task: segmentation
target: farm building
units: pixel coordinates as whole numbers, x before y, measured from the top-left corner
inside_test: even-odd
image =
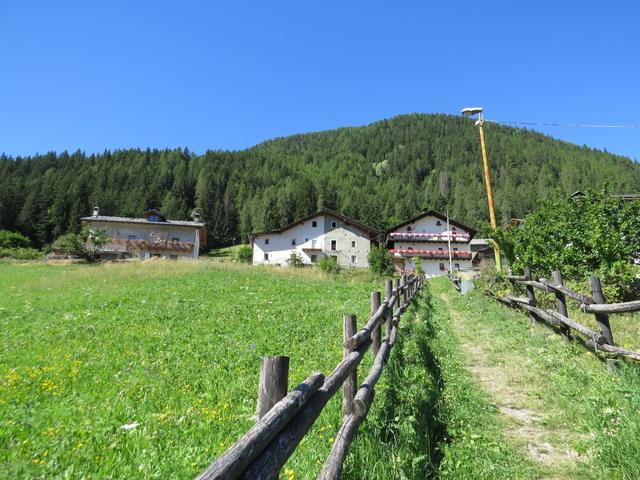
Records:
[[[415,268],[414,258],[421,258],[421,266],[427,277],[432,277],[445,274],[449,271],[450,248],[451,244],[451,265],[453,270],[464,270],[472,268],[472,254],[470,246],[470,242],[477,232],[473,229],[449,218],[450,229],[447,229],[447,216],[432,210],[428,210],[388,230],[386,238],[387,247],[392,254],[397,269],[406,272],[413,272]]]
[[[110,241],[99,250],[100,256],[104,258],[149,258],[184,259],[197,259],[199,255],[200,245],[206,242],[206,236],[205,224],[198,221],[195,215],[193,221],[184,221],[168,220],[159,210],[153,209],[144,213],[142,218],[135,218],[99,215],[99,210],[97,206],[91,216],[81,218],[81,222],[96,230],[104,230]]]
[[[326,208],[279,229],[249,235],[253,250],[253,264],[280,265],[286,266],[292,253],[297,253],[304,264],[314,264],[323,257],[335,257],[339,266],[364,268],[368,267],[368,256],[370,249],[371,241],[379,235],[377,231],[331,209]]]

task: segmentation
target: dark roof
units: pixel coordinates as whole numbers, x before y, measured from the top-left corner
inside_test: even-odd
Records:
[[[281,228],[268,231],[259,232],[250,234],[248,238],[252,239],[258,236],[269,234],[279,234],[291,228],[321,215],[325,215],[333,217],[343,222],[368,233],[369,237],[371,238],[378,234],[378,231],[338,212],[326,207],[318,211],[289,224]]]
[[[198,227],[204,227],[206,224],[199,222],[170,220],[159,222],[151,222],[145,218],[115,217],[117,216],[87,216],[80,219],[82,221],[112,222],[121,223],[155,225],[181,226]]]
[[[406,221],[392,227],[386,230],[386,234],[393,232],[398,229],[414,222],[427,216],[433,216],[441,220],[446,221],[447,219],[446,215],[436,211],[432,210],[427,210]],[[477,231],[470,227],[449,218],[449,223],[456,226],[469,232],[471,240],[477,233]]]

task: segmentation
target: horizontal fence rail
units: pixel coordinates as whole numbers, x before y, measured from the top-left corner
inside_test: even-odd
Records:
[[[393,346],[397,339],[400,318],[419,293],[423,283],[422,277],[404,276],[394,284],[387,280],[384,302],[378,292],[373,292],[371,298],[371,316],[361,329],[357,331],[355,315],[349,315],[344,318],[344,358],[326,378],[322,373],[315,372],[288,394],[282,387],[288,383],[288,357],[265,357],[261,367],[257,420],[253,427],[215,460],[197,479],[202,480],[242,479],[263,480],[278,478],[281,469],[319,416],[330,399],[343,387],[343,421],[318,479],[327,480],[340,478],[342,467],[359,426],[365,418],[373,401],[375,386],[380,378]],[[371,346],[374,358],[373,365],[363,382],[358,387],[357,378],[357,368]],[[383,325],[385,336],[381,337]]]
[[[640,311],[640,300],[636,300],[622,303],[607,303],[602,291],[599,277],[591,277],[589,281],[592,291],[590,295],[577,292],[565,286],[561,272],[557,270],[552,273],[553,281],[541,278],[537,281],[533,280],[529,269],[525,269],[524,275],[508,275],[507,278],[512,284],[524,286],[528,297],[520,297],[510,294],[495,298],[508,306],[521,308],[529,312],[532,322],[545,321],[552,325],[558,326],[561,334],[566,340],[571,340],[571,331],[575,331],[586,338],[585,343],[596,351],[602,351],[635,360],[640,360],[640,353],[615,346],[608,315]],[[594,315],[599,328],[598,332],[569,318],[567,306],[567,298],[578,302],[580,311]],[[544,309],[538,306],[535,290],[549,294],[554,294],[556,299],[556,309]]]

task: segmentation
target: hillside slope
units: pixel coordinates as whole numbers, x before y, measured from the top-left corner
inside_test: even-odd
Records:
[[[163,208],[170,218],[184,218],[197,206],[207,223],[212,244],[224,244],[243,239],[252,231],[279,227],[322,206],[334,208],[375,227],[384,228],[424,208],[446,209],[457,219],[477,227],[487,217],[477,130],[469,119],[447,115],[406,114],[366,126],[303,134],[271,140],[241,152],[212,151],[196,156],[185,150],[120,150],[96,155],[53,153],[26,158],[0,157],[0,228],[20,230],[39,244],[47,243],[61,233],[78,227],[78,218],[97,204],[103,213],[135,216],[153,205]],[[614,192],[635,192],[640,190],[640,166],[627,158],[559,141],[535,132],[487,123],[486,130],[498,220],[500,224],[529,212],[539,199],[607,185]]]

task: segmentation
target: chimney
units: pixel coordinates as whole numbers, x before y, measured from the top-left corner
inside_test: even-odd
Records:
[[[98,217],[99,215],[99,207],[95,206],[97,207],[94,207],[93,212],[93,217]]]
[[[197,210],[193,210],[191,216],[193,221],[196,222],[200,222],[200,215],[198,211]]]

